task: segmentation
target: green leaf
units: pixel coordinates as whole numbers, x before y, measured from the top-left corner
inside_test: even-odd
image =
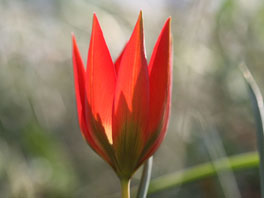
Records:
[[[209,177],[217,175],[218,172],[224,171],[232,169],[234,171],[244,170],[246,169],[257,168],[259,165],[259,158],[257,152],[250,152],[241,154],[230,157],[227,157],[214,161],[214,164],[211,162],[205,163],[192,167],[182,170],[154,179],[150,184],[148,193],[151,194],[155,193],[184,184],[192,182],[203,179]]]

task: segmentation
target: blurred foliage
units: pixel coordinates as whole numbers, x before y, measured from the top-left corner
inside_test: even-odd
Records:
[[[119,185],[118,180],[109,166],[90,149],[82,138],[78,125],[75,103],[71,61],[71,32],[75,33],[79,47],[85,62],[91,30],[92,13],[96,11],[113,58],[117,57],[130,35],[140,9],[143,9],[147,54],[149,58],[162,25],[168,16],[172,16],[172,29],[174,41],[174,72],[172,110],[169,128],[167,137],[154,158],[153,178],[204,162],[215,160],[222,157],[256,150],[255,124],[245,84],[237,65],[243,60],[248,66],[264,94],[264,55],[264,4],[262,0],[242,1],[228,0],[165,0],[127,1],[115,0],[111,1],[79,0],[74,1],[52,0],[0,0],[0,155],[0,197],[97,197],[108,198],[119,197]],[[258,170],[254,169],[237,173],[230,171],[226,175],[221,175],[156,194],[149,197],[220,197],[260,197]],[[140,171],[135,175],[132,185],[136,186],[140,177]],[[227,186],[234,186],[230,191]]]

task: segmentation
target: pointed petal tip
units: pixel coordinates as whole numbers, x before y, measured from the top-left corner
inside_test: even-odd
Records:
[[[96,13],[93,13],[93,28],[94,26],[98,27],[99,26],[100,27],[98,19]]]
[[[78,48],[76,40],[74,33],[70,33],[72,34],[72,42],[73,50],[74,52],[77,48],[78,50]]]
[[[76,39],[74,33],[72,31],[71,35],[73,44],[73,46],[76,46]]]
[[[74,53],[80,53],[78,47],[75,35],[74,34],[73,32],[72,34],[72,44]]]
[[[93,12],[93,20],[96,20],[94,19],[98,20],[97,16],[95,12]]]
[[[135,27],[139,26],[141,29],[143,27],[143,23],[142,10],[140,10],[139,13],[136,25],[135,26]]]
[[[92,30],[92,34],[96,33],[96,35],[99,31],[100,32],[103,34],[102,32],[102,28],[101,27],[98,19],[95,13],[94,12],[93,17]]]
[[[133,36],[134,34],[134,37],[139,38],[141,40],[145,39],[144,38],[143,29],[143,24],[142,11],[140,11],[138,18],[136,23],[132,34],[130,38],[130,40]]]
[[[171,25],[171,17],[168,17],[166,21],[165,20],[164,28],[169,28],[170,31]]]
[[[164,36],[169,38],[169,39],[171,43],[172,38],[171,31],[171,17],[169,17],[165,22],[165,23],[161,31],[160,36],[160,37],[164,37]]]
[[[142,18],[142,9],[140,9],[139,16],[140,17]]]
[[[142,28],[143,21],[142,10],[140,10],[139,15],[137,20],[137,24],[141,24],[140,25]]]

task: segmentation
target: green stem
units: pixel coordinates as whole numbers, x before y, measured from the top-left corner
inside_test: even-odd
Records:
[[[121,184],[122,198],[130,198],[130,179],[121,179]]]
[[[148,190],[151,177],[152,168],[153,160],[153,156],[151,157],[145,162],[143,170],[142,175],[140,182],[139,189],[138,188],[137,198],[146,198]]]
[[[260,160],[260,181],[261,193],[261,197],[264,198],[264,133],[264,115],[263,102],[263,98],[259,88],[257,84],[249,70],[246,65],[242,63],[241,65],[240,63],[240,68],[243,73],[245,79],[249,90],[249,93],[252,104],[257,128],[256,132],[257,140],[257,146],[259,154]]]
[[[211,162],[205,163],[179,171],[154,179],[151,181],[148,193],[150,194],[160,192],[160,191],[175,187],[202,179],[217,175],[218,172],[225,171],[231,169],[234,171],[243,170],[251,168],[255,168],[259,167],[259,157],[257,152],[251,152],[247,153],[241,154],[226,158],[224,158],[214,161],[214,164],[218,164],[215,167]],[[227,161],[229,162],[227,166]]]

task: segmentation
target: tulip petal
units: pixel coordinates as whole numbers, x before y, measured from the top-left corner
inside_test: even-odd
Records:
[[[85,112],[86,108],[85,83],[85,71],[83,62],[77,45],[76,40],[74,35],[72,35],[73,47],[73,68],[74,72],[75,90],[76,98],[79,123],[82,133],[86,140],[93,150],[94,150],[100,155],[107,161],[111,164],[109,157],[107,157],[106,153],[102,147],[101,145],[100,147],[96,140],[91,133],[91,130],[88,130],[89,126],[87,126],[86,121],[86,114]]]
[[[170,113],[170,107],[171,103],[170,101],[171,93],[170,91],[167,100],[166,107],[162,120],[162,128],[161,128],[153,133],[153,136],[149,140],[146,147],[145,148],[143,153],[145,154],[140,157],[143,157],[139,161],[138,167],[147,159],[154,154],[157,149],[158,149],[164,138],[165,137],[168,125],[168,121]]]
[[[76,97],[77,107],[79,122],[82,131],[83,129],[85,124],[85,120],[84,116],[85,116],[83,111],[85,100],[85,75],[84,65],[79,51],[78,48],[75,37],[76,36],[72,35],[73,47],[73,65],[74,73],[75,89]]]
[[[155,45],[149,65],[150,91],[150,105],[147,135],[146,144],[144,155],[146,156],[142,157],[145,159],[152,155],[158,147],[162,141],[165,135],[166,130],[169,116],[171,95],[172,55],[172,45],[170,29],[170,17],[166,22],[161,32]]]
[[[97,120],[100,119],[105,130],[106,135],[110,144],[112,144],[112,116],[113,100],[116,81],[116,77],[114,65],[113,63],[101,29],[97,18],[95,14],[94,14],[92,31],[87,63],[86,82],[86,91],[88,102],[91,107],[91,111],[93,115]]]
[[[143,136],[147,126],[147,120],[149,101],[149,82],[146,58],[144,48],[144,42],[143,27],[142,14],[141,12],[131,37],[123,53],[118,73],[114,102],[113,117],[113,141],[116,153],[117,159],[125,172],[131,173],[132,170],[135,171],[135,164],[137,164],[138,156],[141,152],[143,148]]]
[[[150,100],[149,123],[148,130],[150,133],[163,126],[160,126],[164,113],[166,106],[168,96],[170,91],[171,83],[171,68],[172,64],[171,47],[170,21],[170,17],[166,22],[159,36],[153,51],[152,56],[150,60],[149,66],[150,90]]]

